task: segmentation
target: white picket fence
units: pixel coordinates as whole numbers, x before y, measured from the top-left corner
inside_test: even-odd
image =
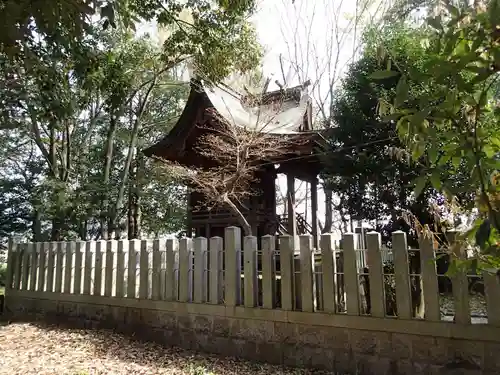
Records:
[[[392,238],[393,248],[389,251],[382,249],[380,233],[371,232],[366,235],[367,249],[357,249],[355,233],[343,236],[343,249],[338,249],[329,233],[321,236],[320,251],[314,251],[311,235],[300,236],[300,253],[295,257],[293,238],[285,235],[279,238],[279,251],[274,236],[263,236],[261,250],[257,248],[257,237],[245,237],[242,245],[240,228],[228,227],[224,237],[185,239],[154,240],[24,243],[11,243],[8,250],[7,295],[10,289],[46,293],[58,293],[213,304],[240,305],[250,308],[297,310],[309,312],[321,311],[333,314],[366,315],[368,311],[363,306],[363,298],[370,301],[369,316],[389,319],[387,308],[390,288],[387,281],[392,280],[398,319],[442,320],[435,261],[436,253],[431,240],[422,239],[418,250],[420,269],[418,275],[409,272],[409,252],[404,232],[394,232]],[[456,273],[452,277],[455,324],[471,324],[471,314],[469,303],[468,274]],[[485,272],[484,276],[487,324],[500,326],[500,284],[496,276]],[[412,286],[416,283],[421,286],[424,317],[415,316],[415,302],[412,296]],[[384,261],[394,261],[394,274],[384,274]],[[363,281],[369,280],[369,289],[363,289]],[[363,276],[362,269],[366,265],[369,274]]]

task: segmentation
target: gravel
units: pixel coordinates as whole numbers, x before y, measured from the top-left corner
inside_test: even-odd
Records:
[[[19,324],[0,325],[0,374],[39,375],[53,375],[57,374],[80,375],[122,374],[126,375],[153,374],[200,375],[245,374],[297,374],[327,374],[319,371],[286,368],[238,360],[234,358],[223,358],[175,348],[166,348],[156,344],[140,342],[110,331],[74,330],[31,324]]]

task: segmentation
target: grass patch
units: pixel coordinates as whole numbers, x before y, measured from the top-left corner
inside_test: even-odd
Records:
[[[5,288],[2,286],[0,286],[0,295],[4,295],[5,293]]]

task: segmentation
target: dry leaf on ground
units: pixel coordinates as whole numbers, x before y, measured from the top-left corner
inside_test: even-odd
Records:
[[[222,358],[175,348],[166,348],[156,344],[135,341],[125,336],[108,331],[76,330],[62,329],[32,324],[11,324],[0,326],[0,375],[32,375],[84,375],[119,374],[128,375],[132,374],[151,375],[211,375],[242,374],[257,375],[280,374],[284,375],[299,374],[321,374],[315,371],[292,369],[238,360],[233,358]]]

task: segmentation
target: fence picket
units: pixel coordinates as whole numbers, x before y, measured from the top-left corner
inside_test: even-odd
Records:
[[[322,257],[322,269],[323,281],[322,285],[323,289],[323,310],[329,313],[336,313],[335,294],[335,269],[334,264],[335,260],[334,243],[332,234],[323,234],[321,237],[321,245],[320,245]]]
[[[48,243],[44,242],[45,243],[40,243],[39,265],[39,271],[37,281],[37,285],[36,290],[42,293],[45,289],[45,280],[46,270],[46,252],[48,249]]]
[[[459,324],[470,324],[470,317],[468,283],[467,270],[458,269],[457,272],[451,275],[452,283],[452,291],[454,300],[455,314],[455,322]],[[462,245],[457,241],[458,233],[455,231],[449,231],[446,235],[450,244],[453,253],[456,258],[462,260],[466,258],[466,252]]]
[[[244,307],[256,307],[258,298],[257,263],[257,238],[254,236],[246,236],[244,239],[243,249],[244,253]]]
[[[241,241],[241,230],[237,227],[229,227],[225,229],[225,245],[224,249],[225,263],[225,275],[224,279],[225,299],[225,304],[228,306],[236,306],[240,304],[241,300]]]
[[[488,324],[496,326],[500,326],[500,280],[496,270],[491,271],[487,270],[483,272],[483,276],[485,287],[485,295],[487,304],[487,308]]]
[[[85,257],[83,277],[83,295],[90,295],[91,287],[92,275],[93,255],[92,248],[94,247],[95,243],[90,242],[86,242],[85,247]]]
[[[206,301],[207,280],[206,267],[207,245],[207,239],[203,237],[199,237],[194,239],[193,243],[194,253],[194,302],[198,303],[202,303]]]
[[[106,244],[105,272],[104,289],[104,296],[108,297],[112,296],[113,282],[114,260],[114,256],[116,245],[116,241],[107,241]]]
[[[152,290],[151,292],[153,300],[160,300],[161,292],[161,263],[160,242],[159,238],[153,241],[152,260]]]
[[[366,234],[367,252],[367,260],[369,272],[370,290],[371,315],[375,317],[385,317],[385,301],[383,268],[381,254],[381,237],[380,233],[374,232],[370,232]]]
[[[84,246],[84,242],[78,241],[75,246],[74,267],[73,291],[74,295],[78,295],[81,293],[82,271],[82,249]]]
[[[56,260],[55,277],[54,292],[57,293],[61,293],[62,289],[63,277],[64,253],[65,253],[64,248],[64,243],[62,242],[58,242],[56,246],[57,246],[56,251]]]
[[[38,262],[39,256],[38,256],[40,249],[39,243],[33,243],[30,250],[31,252],[30,267],[29,286],[29,290],[31,291],[35,291],[36,287],[36,283],[38,267]]]
[[[280,259],[281,291],[281,308],[288,311],[293,310],[294,302],[293,288],[294,270],[293,264],[294,244],[294,240],[293,236],[280,236],[280,240],[279,244],[280,250]]]
[[[102,295],[102,278],[103,264],[102,253],[103,253],[102,249],[104,241],[100,240],[102,241],[97,241],[95,248],[94,271],[94,276],[93,295],[100,296]]]
[[[118,243],[116,258],[116,278],[115,297],[121,298],[125,296],[124,282],[125,272],[125,251],[124,251],[126,240],[119,240]]]
[[[276,245],[275,237],[271,235],[262,236],[262,304],[264,308],[271,309],[276,308],[276,287],[275,276],[276,272],[275,267],[275,243]]]
[[[346,302],[346,311],[348,315],[359,315],[360,311],[359,298],[359,282],[357,265],[356,242],[355,244],[356,235],[352,233],[345,233],[343,239],[344,270]]]
[[[412,306],[410,285],[409,272],[409,262],[407,241],[405,232],[399,231],[395,231],[392,235],[393,252],[396,295],[397,313],[398,318],[405,319],[412,319]]]
[[[137,240],[131,240],[127,242],[129,243],[128,252],[127,287],[127,298],[131,298],[136,299],[136,288],[137,266],[137,255],[136,248]]]
[[[73,256],[75,243],[73,242],[67,242],[66,245],[65,257],[64,278],[64,293],[68,293],[67,294],[71,293],[72,270],[73,264]]]
[[[142,240],[140,250],[140,258],[139,263],[140,261],[139,290],[139,299],[145,299],[149,298],[149,262],[148,241],[146,240]]]
[[[189,238],[184,238],[180,240],[179,247],[179,298],[178,298],[180,302],[191,302],[192,298],[192,263],[193,259],[192,250],[192,240]]]
[[[16,289],[13,287],[15,276],[15,269],[17,262],[16,263],[17,255],[17,247],[18,247],[16,239],[12,238],[9,238],[8,247],[7,260],[6,283],[6,289]]]
[[[17,289],[17,290],[21,289],[22,272],[23,252],[23,245],[21,244],[16,244],[15,249],[15,251],[16,255],[14,260],[15,262],[13,270],[13,285],[14,283],[13,289]]]
[[[441,321],[440,313],[438,279],[436,268],[436,258],[433,239],[428,236],[421,236],[419,239],[419,243],[421,266],[421,273],[423,289],[425,320],[434,321]]]
[[[301,235],[299,240],[300,248],[300,257],[301,303],[302,311],[310,312],[314,312],[314,284],[313,280],[314,276],[313,269],[313,256],[312,239],[310,235]]]
[[[166,301],[172,301],[178,299],[178,284],[177,280],[178,270],[178,261],[179,263],[178,254],[178,241],[175,239],[168,239],[166,243],[166,295]]]
[[[22,259],[21,288],[23,290],[28,290],[29,288],[28,282],[29,280],[30,257],[30,254],[31,244],[24,244],[23,246]]]
[[[220,237],[211,237],[209,245],[210,258],[209,283],[210,289],[209,294],[210,304],[218,304],[222,302],[223,284],[223,277],[220,277],[221,272],[223,272],[223,239]]]

